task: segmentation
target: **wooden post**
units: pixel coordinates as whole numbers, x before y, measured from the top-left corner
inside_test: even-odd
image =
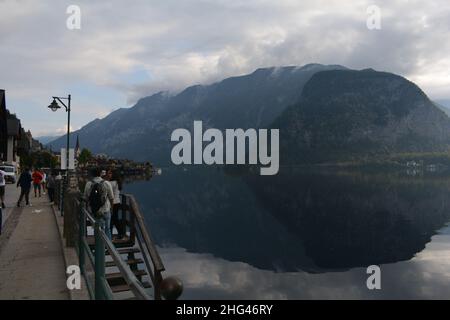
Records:
[[[78,240],[78,213],[76,203],[79,196],[79,192],[77,184],[76,177],[72,176],[68,182],[69,184],[64,196],[64,236],[66,240],[66,247],[75,247]]]
[[[80,202],[78,202],[78,208],[77,208],[79,216],[78,229],[78,247],[79,263],[80,271],[82,275],[85,275],[85,249],[83,244],[85,236],[86,230],[86,217],[82,208],[84,204]]]
[[[103,223],[99,221],[101,220],[97,218],[94,226],[95,246],[95,300],[104,300],[105,296],[102,282],[105,276],[105,247],[103,239],[100,234],[100,229]]]
[[[65,193],[64,199],[65,197],[64,206],[64,217],[63,215],[64,223],[64,237],[66,240],[66,247],[74,247],[78,238],[77,228],[78,222],[78,216],[77,207],[75,203],[79,195],[78,191],[70,190]]]

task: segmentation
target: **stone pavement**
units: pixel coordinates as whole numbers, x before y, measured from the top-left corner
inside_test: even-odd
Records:
[[[6,208],[2,210],[3,212],[3,224],[6,224],[6,221],[16,206],[17,200],[20,194],[20,188],[17,188],[15,184],[7,184],[5,190],[5,202]]]
[[[34,194],[30,193],[31,207],[25,207],[23,202],[21,208],[14,207],[18,196],[18,189],[13,185],[7,185],[5,202],[8,207],[4,212],[4,226],[0,240],[0,299],[49,299],[54,300],[69,299],[69,294],[66,285],[65,267],[60,238],[53,210],[48,201],[48,197],[44,195],[40,198],[35,198]]]

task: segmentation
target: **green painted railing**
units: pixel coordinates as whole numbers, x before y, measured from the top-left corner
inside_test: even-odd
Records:
[[[105,275],[105,258],[106,252],[108,252],[126,283],[129,287],[135,298],[143,300],[160,299],[176,299],[182,294],[182,283],[176,278],[170,277],[163,279],[162,273],[165,269],[154,243],[145,225],[143,217],[133,196],[129,195],[122,195],[122,215],[123,220],[127,214],[130,218],[128,221],[130,229],[130,235],[133,239],[133,244],[137,239],[137,245],[142,255],[146,270],[152,282],[154,293],[152,297],[142,284],[128,264],[122,259],[121,255],[113,243],[107,236],[103,229],[103,224],[102,219],[95,219],[86,208],[84,201],[81,197],[75,201],[76,210],[79,214],[78,225],[78,241],[77,248],[79,259],[79,265],[81,273],[86,280],[86,285],[91,299],[102,300],[109,300],[114,299],[114,295]],[[94,255],[88,241],[87,232],[87,222],[94,228]],[[94,273],[94,282],[87,271],[86,256]]]

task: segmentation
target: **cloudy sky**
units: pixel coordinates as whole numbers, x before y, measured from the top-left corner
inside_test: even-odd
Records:
[[[176,0],[90,1],[0,0],[0,87],[7,91],[7,107],[21,118],[23,126],[32,130],[34,136],[63,133],[65,129],[66,114],[62,112],[51,113],[47,108],[51,96],[73,94],[72,128],[77,129],[97,117],[103,117],[114,109],[130,106],[139,98],[163,90],[176,91],[193,84],[207,84],[229,76],[248,73],[259,67],[290,65],[302,65],[308,63],[339,64],[358,69],[370,67],[400,74],[415,82],[433,99],[450,99],[450,4],[448,0],[345,1],[319,0]],[[66,27],[68,5],[78,5],[81,10],[81,30],[71,30]],[[381,30],[369,30],[366,23],[369,16],[367,7],[377,5],[381,11]]]

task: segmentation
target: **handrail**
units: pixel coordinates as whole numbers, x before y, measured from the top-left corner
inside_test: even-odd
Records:
[[[93,225],[96,221],[97,220],[93,217],[92,216],[88,210],[85,209],[87,208],[82,208],[83,211],[84,209],[86,216],[86,217]]]
[[[114,297],[109,287],[105,278],[105,248],[104,243],[100,235],[101,229],[101,225],[100,220],[97,220],[94,225],[95,249],[94,248],[95,260],[95,300],[110,300]]]
[[[151,297],[145,292],[145,288],[139,283],[139,281],[129,267],[123,260],[114,245],[103,230],[97,227],[98,219],[95,219],[85,207],[86,206],[81,206],[81,210],[84,216],[88,220],[94,225],[96,225],[94,233],[98,233],[102,240],[103,244],[99,246],[106,246],[107,249],[123,277],[125,281],[129,286],[134,295],[139,299],[151,300]],[[110,287],[104,276],[102,276],[100,285],[102,288],[103,294],[108,298],[113,299],[114,296]],[[83,202],[86,199],[81,198]],[[92,256],[91,252],[88,253]],[[86,246],[89,247],[87,244],[86,242]]]
[[[144,219],[139,207],[133,195],[127,194],[122,194],[123,203],[125,204],[129,202],[129,207],[134,215],[135,219],[137,223],[136,237],[144,259],[145,266],[154,286],[154,296],[156,300],[161,300],[161,291],[160,289],[162,281],[163,281],[161,272],[165,270],[162,260],[154,244],[154,242],[149,232],[145,226]],[[150,256],[150,260],[152,261],[153,269],[151,268],[149,260],[147,256],[147,251]],[[143,248],[144,244],[147,250]]]
[[[124,277],[125,280],[137,298],[147,300],[151,300],[151,297],[145,292],[145,288],[141,285],[139,281],[134,274],[127,265],[126,265],[117,251],[114,245],[109,238],[108,238],[103,230],[100,230],[100,234],[111,256],[115,262],[120,271]]]
[[[133,195],[126,195],[130,200],[130,205],[137,219],[137,223],[144,239],[145,244],[151,256],[154,267],[156,271],[166,271],[164,266],[161,258],[155,246],[154,247],[154,242],[151,236],[149,231],[145,228],[143,216],[139,208]]]
[[[98,227],[98,219],[94,218],[84,205],[79,204],[87,201],[82,196],[80,198],[81,201],[77,201],[78,204],[83,217],[95,225],[94,231],[96,236],[96,243],[98,238],[99,235],[103,243],[97,243],[96,246],[103,247],[105,246],[123,277],[125,281],[137,299],[150,300],[153,298],[145,291],[145,289],[127,264],[123,260],[113,243],[102,229]],[[97,298],[103,297],[101,298],[113,299],[114,296],[110,287],[103,274],[96,279],[99,281],[96,291],[100,290],[102,294],[96,293]],[[89,261],[95,265],[95,261],[99,260],[93,257],[92,252],[88,251]],[[90,248],[84,238],[82,245],[85,248]],[[104,270],[104,257],[103,260],[103,268]],[[143,255],[146,252],[142,250]]]
[[[127,221],[130,229],[128,246],[133,246],[137,244],[144,263],[143,265],[153,285],[154,293],[153,298],[149,291],[145,289],[141,277],[134,273],[136,271],[125,261],[114,243],[105,233],[103,221],[92,216],[87,201],[78,191],[76,197],[72,198],[73,209],[67,212],[77,212],[78,218],[78,239],[77,243],[80,271],[86,278],[87,288],[92,299],[114,299],[114,294],[108,280],[106,278],[105,247],[114,262],[114,266],[118,268],[122,278],[136,298],[148,300],[153,299],[160,300],[163,294],[165,299],[177,299],[182,291],[182,284],[176,277],[170,277],[163,279],[162,272],[165,268],[149,231],[146,227],[143,215],[134,197],[128,194],[122,195],[122,222]],[[87,222],[94,226],[94,243],[88,242],[87,233]],[[95,282],[88,276],[92,269],[86,274],[85,260],[89,260],[94,272]],[[93,243],[95,247],[94,252],[92,247]]]

